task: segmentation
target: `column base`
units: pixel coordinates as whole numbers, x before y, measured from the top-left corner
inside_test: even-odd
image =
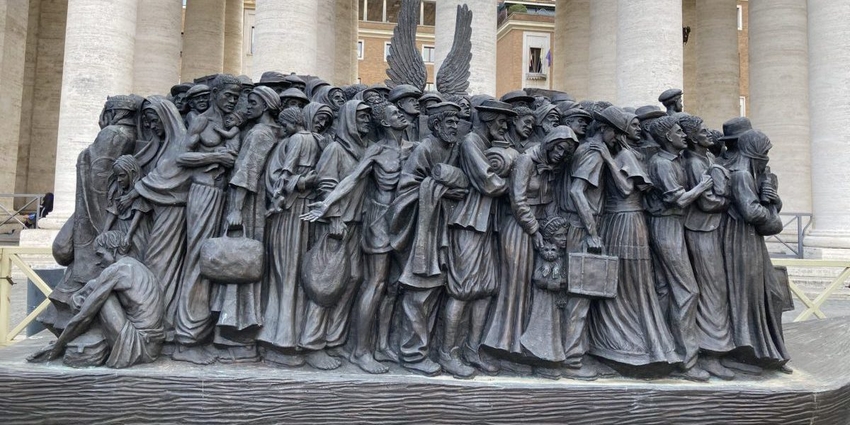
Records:
[[[834,254],[841,254],[840,256],[830,255],[827,257],[812,257],[815,258],[823,258],[846,259],[850,258],[850,231],[830,231],[814,230],[804,237],[804,244],[807,254],[811,251],[814,253],[821,252],[831,252]],[[805,258],[809,258],[808,254]]]
[[[59,231],[58,229],[48,229],[41,228],[37,229],[25,229],[21,231],[19,246],[24,247],[52,247],[53,242]]]

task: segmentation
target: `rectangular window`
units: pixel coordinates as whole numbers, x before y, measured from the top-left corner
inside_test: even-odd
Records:
[[[368,0],[366,4],[366,21],[377,22],[382,22],[383,20],[384,4],[383,0]]]
[[[743,30],[743,9],[742,5],[738,5],[737,8],[737,28],[739,31]]]
[[[434,46],[423,46],[422,49],[422,57],[424,62],[427,63],[434,63],[435,59],[435,50]]]
[[[364,59],[364,41],[362,40],[358,40],[357,45],[357,54],[358,60],[360,60]]]
[[[424,1],[422,4],[422,14],[421,19],[422,25],[429,26],[434,26],[435,24],[436,6],[436,2],[432,1]]]
[[[740,114],[741,118],[746,116],[746,111],[747,107],[746,102],[746,97],[744,96],[740,96],[739,100]]]
[[[543,73],[543,63],[541,55],[543,49],[539,48],[531,47],[529,53],[528,73]]]
[[[391,43],[389,42],[385,42],[384,55],[384,61],[386,61],[390,53],[390,49]]]

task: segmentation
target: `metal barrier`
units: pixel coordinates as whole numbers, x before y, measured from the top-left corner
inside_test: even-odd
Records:
[[[826,318],[826,315],[820,310],[823,304],[841,285],[845,283],[850,275],[850,261],[832,260],[781,259],[772,259],[773,266],[799,267],[812,268],[841,268],[842,272],[813,300],[808,297],[793,281],[789,275],[789,286],[792,292],[807,308],[792,321],[797,322],[805,320],[809,318],[813,315],[821,319]]]
[[[765,238],[766,242],[774,241],[778,242],[787,248],[793,254],[785,254],[771,253],[771,256],[777,258],[793,258],[802,259],[804,256],[803,244],[805,233],[811,224],[812,213],[781,213],[779,214],[783,221],[783,230],[781,233]],[[795,227],[796,239],[796,243],[784,240],[782,236],[788,227],[793,224]]]
[[[47,297],[53,291],[20,256],[25,255],[52,255],[52,250],[48,248],[4,247],[0,247],[0,346],[8,345],[14,342],[15,338],[40,314],[47,308],[50,302],[47,298],[43,301],[17,325],[11,324],[11,288],[14,283],[11,274],[14,266],[19,270]]]
[[[35,227],[37,227],[37,223],[40,218],[40,208],[44,194],[0,194],[0,199],[5,198],[24,198],[26,201],[22,207],[16,209],[12,208],[12,212],[1,203],[0,204],[0,209],[5,219],[0,220],[0,227],[11,222],[16,222],[23,227],[27,227],[27,223],[21,221],[19,217],[25,215],[31,208],[35,213],[35,221],[31,224]]]

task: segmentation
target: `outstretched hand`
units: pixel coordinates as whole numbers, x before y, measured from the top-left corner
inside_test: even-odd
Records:
[[[308,204],[308,207],[311,208],[308,212],[301,215],[300,216],[301,219],[307,221],[314,222],[319,219],[323,218],[327,211],[329,206],[323,202],[317,202],[315,203]]]

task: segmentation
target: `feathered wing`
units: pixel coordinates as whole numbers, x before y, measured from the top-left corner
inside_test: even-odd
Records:
[[[471,25],[473,12],[465,4],[458,6],[454,37],[451,50],[443,62],[436,76],[437,89],[440,93],[457,95],[466,94],[469,86],[470,68],[472,57],[472,45],[471,41],[472,29]]]
[[[427,71],[421,55],[416,45],[416,34],[419,21],[420,6],[421,0],[402,0],[397,26],[395,27],[387,60],[389,67],[386,72],[389,78],[385,83],[390,87],[402,84],[410,84],[424,91],[427,77]]]

